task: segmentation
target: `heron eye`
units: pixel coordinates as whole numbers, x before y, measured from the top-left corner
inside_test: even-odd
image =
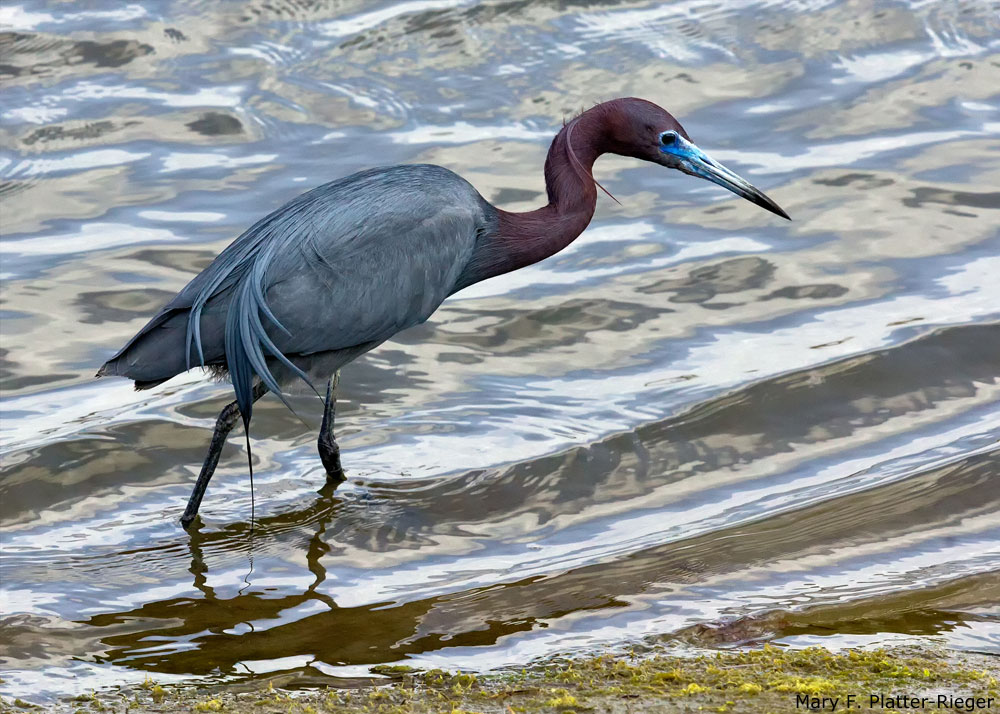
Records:
[[[676,132],[672,131],[665,131],[660,136],[660,141],[662,146],[670,146],[676,143],[678,136]]]

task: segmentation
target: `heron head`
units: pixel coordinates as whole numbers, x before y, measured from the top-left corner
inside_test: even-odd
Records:
[[[713,159],[692,142],[686,131],[670,113],[653,103],[639,99],[624,99],[615,107],[617,116],[611,123],[613,127],[610,138],[612,152],[645,160],[713,182],[783,218],[789,219],[788,215],[771,199],[743,178]]]

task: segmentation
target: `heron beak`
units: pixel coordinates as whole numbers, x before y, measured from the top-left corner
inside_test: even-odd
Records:
[[[786,219],[791,220],[784,210],[762,192],[747,181],[706,154],[695,145],[676,134],[673,143],[661,146],[659,150],[672,158],[670,165],[688,174],[706,179],[723,187],[751,202],[769,211]]]

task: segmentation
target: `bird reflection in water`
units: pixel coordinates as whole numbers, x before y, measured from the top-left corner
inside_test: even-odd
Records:
[[[326,578],[326,570],[322,564],[322,557],[330,552],[330,546],[323,537],[339,509],[342,501],[334,497],[339,483],[328,482],[318,491],[319,497],[307,508],[258,520],[255,527],[261,536],[315,526],[304,551],[308,569],[316,578],[300,597],[302,601],[314,599],[324,603],[332,609],[337,607],[332,598],[317,589]],[[239,590],[238,596],[244,596],[246,590],[252,586],[254,539],[251,535],[251,525],[246,523],[238,523],[210,533],[203,533],[200,525],[190,528],[188,544],[191,558],[190,572],[194,577],[193,586],[202,592],[207,600],[216,600],[217,596],[207,580],[208,567],[205,558],[205,549],[218,545],[228,551],[230,547],[242,541],[246,544],[249,569],[244,579],[245,586]],[[252,621],[247,621],[248,628],[253,629]]]

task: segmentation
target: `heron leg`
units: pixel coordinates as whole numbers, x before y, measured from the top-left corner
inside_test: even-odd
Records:
[[[218,417],[208,452],[184,513],[181,518],[181,526],[187,529],[197,514],[204,494],[218,464],[224,444],[230,432],[237,422],[240,416],[240,412],[237,402],[233,401],[224,407]],[[261,398],[267,391],[267,387],[258,381],[254,386],[252,398],[254,402]]]
[[[318,449],[321,460],[327,472],[327,481],[336,483],[345,480],[340,458],[340,448],[336,442],[334,432],[336,397],[336,390],[339,383],[339,370],[330,379],[328,383],[322,423],[320,429],[318,441]]]

